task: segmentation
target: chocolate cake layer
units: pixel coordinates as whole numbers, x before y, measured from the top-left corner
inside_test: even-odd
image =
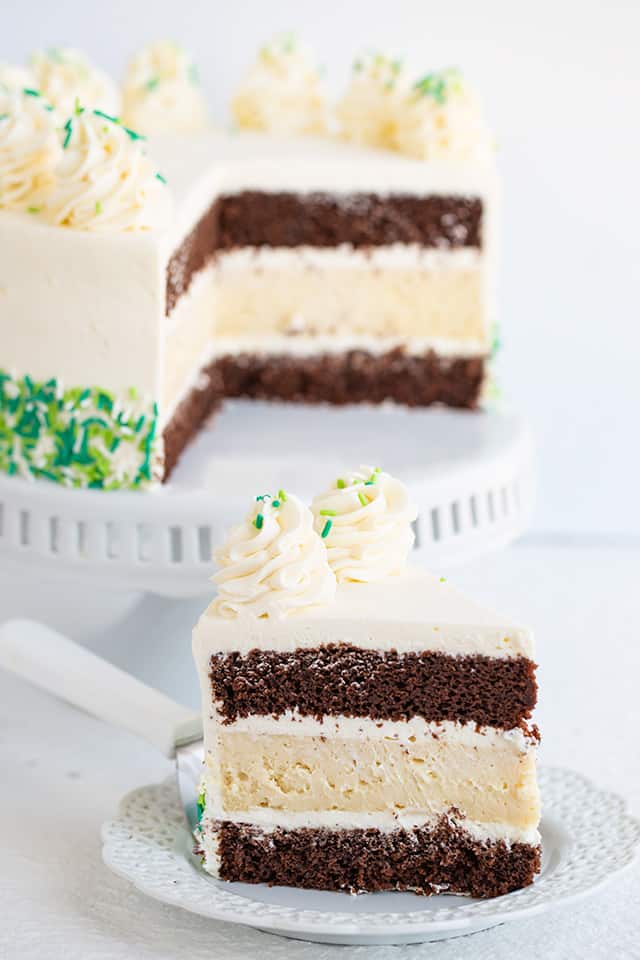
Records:
[[[172,256],[167,267],[166,290],[166,313],[170,314],[179,299],[188,289],[193,277],[218,252],[243,247],[294,247],[298,246],[331,247],[346,243],[361,248],[399,243],[446,249],[481,246],[482,200],[466,196],[430,196],[354,194],[342,198],[324,193],[295,194],[246,191],[238,194],[219,197],[195,226]]]
[[[215,202],[187,236],[169,260],[166,273],[166,299],[165,312],[169,315],[182,295],[187,292],[194,276],[211,260],[219,246],[219,211],[218,202]]]
[[[193,388],[179,405],[163,432],[164,458],[164,468],[163,481],[167,480],[175,467],[181,454],[189,443],[196,436],[203,421],[220,406],[224,395],[220,375],[213,364],[208,370],[202,372]]]
[[[444,358],[432,352],[414,356],[399,348],[379,355],[357,350],[341,353],[310,356],[241,354],[224,356],[212,362],[204,371],[196,386],[181,404],[164,430],[165,458],[164,480],[168,478],[182,451],[195,436],[201,423],[220,403],[224,397],[246,397],[280,401],[344,405],[352,403],[381,403],[388,400],[412,407],[441,403],[454,407],[472,409],[477,407],[484,379],[486,357]]]
[[[358,193],[341,196],[323,193],[294,194],[246,191],[232,196],[222,196],[219,200],[219,248],[226,250],[247,246],[294,247],[301,246],[328,247],[349,244],[357,248],[396,244],[416,244],[427,247],[451,248],[481,246],[482,200],[467,196],[424,196]]]
[[[226,723],[252,715],[280,715],[291,709],[307,716],[339,715],[397,721],[419,716],[428,721],[467,721],[509,729],[519,726],[531,714],[536,702],[535,664],[525,657],[495,658],[479,655],[455,656],[429,651],[418,653],[377,652],[344,643],[287,652],[253,650],[244,656],[237,652],[213,654],[209,663],[212,697]]]
[[[371,829],[334,831],[309,828],[263,832],[250,825],[225,821],[219,824],[220,877],[224,880],[353,892],[393,890],[411,890],[424,895],[445,891],[486,898],[502,895],[531,884],[540,867],[540,847],[519,843],[507,844],[503,841],[488,843],[477,840],[443,816],[435,826],[387,832]]]
[[[474,408],[478,405],[485,369],[485,357],[443,358],[432,351],[415,357],[399,348],[379,355],[360,350],[311,356],[239,354],[221,357],[217,363],[223,379],[225,395],[229,397],[248,397],[283,401],[324,402],[337,405],[356,403],[380,403],[389,400],[412,407],[441,403],[458,408]]]

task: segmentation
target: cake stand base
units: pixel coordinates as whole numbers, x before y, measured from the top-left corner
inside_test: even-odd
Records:
[[[0,566],[16,570],[28,564],[29,573],[132,592],[151,592],[166,596],[198,596],[211,592],[212,548],[246,512],[252,495],[284,487],[308,501],[344,470],[362,463],[377,465],[405,480],[417,505],[416,546],[420,561],[437,571],[502,547],[523,532],[529,521],[533,498],[532,442],[523,419],[512,414],[390,407],[309,407],[236,401],[228,404],[185,453],[169,484],[150,493],[66,489],[50,482],[0,477]]]

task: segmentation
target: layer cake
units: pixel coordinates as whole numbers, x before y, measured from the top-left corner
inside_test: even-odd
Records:
[[[186,92],[187,61],[162,49],[133,63],[126,101],[130,115],[151,123],[156,114],[135,96],[148,70],[170,61],[172,74],[166,101],[198,133],[144,137],[103,110],[78,101],[69,116],[31,89],[0,92],[0,470],[76,486],[145,488],[166,479],[202,421],[226,396],[337,403],[396,401],[410,406],[438,403],[476,408],[486,377],[493,312],[496,174],[490,153],[457,150],[446,125],[462,95],[448,80],[407,100],[413,130],[422,130],[435,109],[439,134],[421,133],[424,143],[439,144],[424,156],[412,148],[369,146],[332,136],[284,135],[267,131],[202,132],[202,103]],[[297,110],[309,100],[294,97]]]
[[[193,646],[201,684],[205,735],[205,762],[198,843],[206,870],[224,880],[361,892],[393,889],[497,896],[531,883],[540,866],[539,803],[535,769],[537,729],[528,722],[537,697],[531,634],[478,607],[439,578],[406,564],[414,513],[402,484],[380,471],[367,469],[344,475],[313,503],[313,513],[290,494],[261,495],[218,553],[218,594],[194,629]]]

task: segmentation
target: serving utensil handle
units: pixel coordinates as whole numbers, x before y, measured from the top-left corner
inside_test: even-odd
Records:
[[[175,757],[176,744],[198,738],[201,734],[200,716],[44,624],[24,619],[14,619],[0,625],[0,666],[13,672],[31,683],[106,722],[123,728],[147,741],[169,758]]]

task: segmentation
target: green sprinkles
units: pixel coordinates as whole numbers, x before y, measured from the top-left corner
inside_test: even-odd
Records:
[[[41,206],[29,206],[26,211],[30,214],[37,214],[41,212],[42,208]]]
[[[332,527],[332,521],[328,519],[325,523],[320,536],[324,539],[327,537]]]
[[[160,78],[156,76],[151,78],[147,81],[145,85],[145,89],[149,92],[151,92],[157,88],[160,82]]]
[[[39,383],[28,376],[14,378],[0,368],[0,472],[45,479],[71,487],[112,490],[120,488],[137,489],[147,486],[152,479],[158,448],[156,433],[157,416],[151,404],[141,402],[125,415],[116,397],[96,387],[79,387],[65,388],[54,378]]]
[[[30,88],[23,88],[23,93],[28,96],[35,97],[41,97],[41,93],[37,90]]]
[[[358,498],[362,506],[366,507],[369,503],[369,502],[364,493],[363,492],[359,492],[358,494]]]
[[[272,507],[274,508],[278,508],[280,505],[280,501],[276,499],[272,501]]]
[[[66,122],[63,128],[66,132],[62,145],[63,149],[67,149],[73,132],[73,127],[71,117]]]
[[[323,509],[319,511],[319,512],[321,516],[327,516],[332,517],[337,515],[337,514],[335,510],[327,509]]]
[[[284,490],[280,489],[279,491],[278,489],[278,497],[281,502],[286,502],[287,498]]]
[[[97,109],[94,109],[93,112],[94,115],[100,117],[109,121],[116,124],[120,124],[119,118],[109,114]]]
[[[264,518],[262,513],[258,513],[254,520],[254,525],[259,531],[263,526]]]
[[[166,179],[163,175],[158,172],[156,172],[155,177],[157,180],[166,185],[167,184],[167,180]]]
[[[95,207],[95,211],[96,215],[100,215],[103,211],[102,203],[100,201],[96,201]]]
[[[336,482],[336,487],[339,489],[343,489],[347,486],[343,478],[338,478]]]

